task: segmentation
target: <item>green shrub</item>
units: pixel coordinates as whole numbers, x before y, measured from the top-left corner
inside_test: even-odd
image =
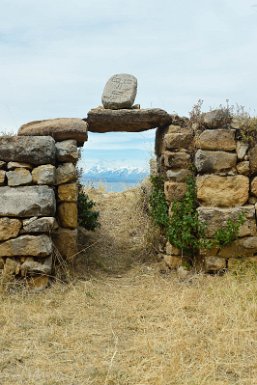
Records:
[[[212,240],[206,237],[205,224],[199,220],[197,208],[198,206],[196,193],[195,178],[191,177],[187,179],[187,190],[182,200],[173,202],[170,217],[168,211],[168,207],[163,190],[164,181],[161,178],[155,177],[151,179],[152,183],[152,192],[150,198],[150,212],[155,223],[163,228],[167,240],[174,246],[180,249],[183,255],[190,257],[190,260],[193,264],[194,258],[198,257],[201,250],[213,247],[222,247],[227,245],[237,238],[239,229],[245,220],[241,213],[233,222],[230,218],[224,227],[217,230]]]
[[[94,210],[95,202],[94,202],[89,198],[87,194],[83,193],[80,188],[78,196],[78,217],[79,225],[83,227],[88,230],[93,231],[98,227],[100,226],[100,223],[98,222],[99,212]]]

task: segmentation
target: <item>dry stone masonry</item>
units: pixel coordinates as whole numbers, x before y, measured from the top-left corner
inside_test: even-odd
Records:
[[[170,114],[158,108],[148,109],[140,109],[140,105],[134,105],[137,89],[137,80],[134,76],[126,74],[116,74],[110,78],[104,89],[102,97],[102,106],[90,110],[86,119],[64,118],[30,122],[20,127],[17,136],[0,136],[0,269],[4,274],[25,277],[30,284],[41,288],[47,286],[49,279],[53,273],[53,261],[57,252],[68,261],[72,262],[77,253],[78,211],[77,203],[78,193],[76,164],[79,157],[78,147],[82,147],[87,138],[88,131],[101,133],[115,131],[137,132],[157,128],[155,148],[157,160],[157,167],[152,164],[152,170],[165,179],[164,192],[172,216],[172,203],[182,198],[186,192],[188,176],[194,176],[196,180],[199,219],[206,224],[206,236],[211,239],[219,228],[226,224],[228,219],[235,220],[241,213],[246,220],[239,230],[238,239],[226,247],[201,251],[207,271],[214,271],[224,268],[233,258],[254,257],[257,253],[256,211],[257,207],[257,144],[250,146],[241,139],[239,123],[225,115],[223,110],[215,110],[203,115],[201,123],[192,123],[189,119]],[[181,252],[167,242],[164,260],[169,266],[177,268],[181,263]]]
[[[194,170],[196,181],[199,219],[206,225],[206,236],[212,239],[216,231],[227,224],[228,219],[236,221],[241,213],[245,219],[239,230],[238,238],[226,247],[201,251],[205,261],[205,267],[207,271],[215,271],[226,267],[235,258],[254,257],[257,253],[256,209],[257,193],[257,144],[250,148],[248,144],[243,141],[240,135],[240,127],[234,128],[234,120],[229,120],[223,110],[215,110],[203,115],[203,123],[192,123],[188,120],[174,117],[175,121],[171,125],[157,129],[156,140],[156,152],[158,164],[158,173],[165,177],[164,190],[167,201],[170,205],[170,213],[173,200],[182,198],[186,190],[185,181]],[[168,243],[166,247],[165,261],[171,267],[177,267],[180,252]]]
[[[78,193],[76,164],[79,157],[78,146],[82,145],[87,138],[87,123],[79,119],[53,119],[48,121],[32,122],[21,127],[17,136],[0,136],[0,267],[5,275],[11,275],[26,277],[28,283],[39,288],[45,287],[53,273],[53,260],[56,254],[60,253],[62,257],[71,262],[77,251],[77,232],[78,222],[77,201]]]

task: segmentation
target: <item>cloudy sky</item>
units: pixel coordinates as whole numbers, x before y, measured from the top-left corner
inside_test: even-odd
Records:
[[[100,104],[103,87],[110,76],[116,73],[131,73],[138,78],[138,92],[136,101],[142,108],[159,107],[171,112],[187,115],[198,98],[204,99],[204,108],[215,107],[229,99],[231,104],[239,104],[254,112],[257,102],[257,5],[256,0],[129,0],[71,0],[0,0],[0,130],[15,132],[21,124],[33,120],[58,117],[85,117],[89,109]],[[84,166],[96,164],[143,166],[152,154],[154,131],[137,134],[90,134],[89,141],[84,147]]]

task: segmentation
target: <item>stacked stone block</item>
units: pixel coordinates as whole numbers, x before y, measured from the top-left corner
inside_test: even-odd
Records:
[[[170,215],[174,200],[179,200],[183,198],[187,187],[186,182],[188,178],[193,175],[193,157],[194,153],[193,138],[193,130],[188,124],[188,119],[184,118],[173,117],[173,123],[168,126],[158,128],[156,134],[156,143],[155,150],[157,158],[157,168],[158,174],[164,178],[164,191],[167,203],[169,204],[169,209]],[[164,252],[164,259],[168,266],[172,268],[176,268],[180,266],[182,261],[181,258],[180,251],[168,242],[167,243]]]
[[[157,129],[156,138],[157,173],[164,178],[164,192],[171,211],[173,201],[181,199],[184,195],[186,188],[186,180],[192,174],[196,179],[197,197],[199,205],[198,212],[200,220],[205,223],[207,238],[212,239],[217,230],[226,226],[228,219],[236,221],[241,213],[245,219],[245,223],[239,228],[238,238],[226,247],[201,251],[206,271],[215,271],[226,268],[234,258],[253,257],[257,254],[257,229],[256,225],[257,195],[257,144],[250,148],[249,144],[243,141],[240,132],[240,127],[221,110],[217,110],[203,115],[201,123],[191,123],[188,119],[175,116],[171,125]],[[164,254],[164,259],[170,268],[176,268],[181,264],[180,251],[167,242]]]
[[[212,271],[229,266],[231,258],[248,257],[253,257],[257,252],[256,209],[255,205],[256,199],[256,176],[257,171],[255,158],[256,148],[250,149],[248,144],[241,140],[240,129],[233,128],[233,121],[228,122],[225,118],[224,113],[222,118],[222,111],[218,110],[205,114],[204,119],[204,129],[196,130],[195,135],[195,145],[196,149],[195,158],[195,164],[197,171],[196,186],[197,184],[197,196],[200,206],[198,209],[199,217],[206,225],[206,235],[211,239],[217,230],[225,226],[228,219],[236,221],[241,213],[246,220],[239,230],[238,239],[225,247],[208,250],[203,252],[205,258],[206,270]]]
[[[78,147],[87,139],[87,124],[77,118],[72,126],[73,119],[57,119],[49,121],[43,121],[43,130],[39,122],[27,124],[25,134],[21,128],[18,136],[0,136],[0,268],[4,275],[13,275],[19,277],[26,277],[28,281],[41,288],[47,286],[49,279],[53,273],[53,259],[57,252],[70,263],[77,254],[77,238],[78,216],[77,204],[78,194],[76,165],[79,155]]]

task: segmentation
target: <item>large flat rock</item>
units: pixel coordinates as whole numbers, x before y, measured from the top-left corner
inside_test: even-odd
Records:
[[[23,162],[35,165],[48,164],[46,163],[55,164],[55,154],[56,150],[55,145],[55,141],[49,136],[35,136],[31,137],[9,136],[2,136],[0,139],[0,157],[2,161],[9,162],[13,161],[18,162]]]
[[[56,206],[54,190],[47,186],[28,186],[26,187],[19,187],[15,188],[11,187],[0,187],[0,217],[27,217],[36,216],[40,217],[45,216],[54,216]]]
[[[137,80],[135,76],[128,74],[116,74],[111,77],[107,82],[104,89],[102,97],[102,101],[104,108],[111,109],[115,109],[131,108],[134,102],[136,96],[137,90]]]
[[[77,118],[58,118],[56,119],[43,120],[37,121],[33,121],[28,123],[21,126],[18,132],[18,135],[23,136],[36,136],[34,135],[43,136],[48,135],[52,137],[57,141],[61,141],[69,139],[73,139],[77,141],[78,145],[81,146],[87,139],[87,123],[81,119]]]
[[[88,130],[92,132],[100,132],[98,133],[123,131],[128,132],[139,132],[162,126],[169,125],[172,121],[172,117],[165,111],[161,109],[143,109],[133,110],[128,109],[116,110],[98,108],[90,110],[88,114],[87,120],[88,126],[89,124]]]
[[[45,257],[51,255],[53,248],[52,241],[50,237],[44,234],[42,235],[36,235],[38,236],[30,235],[22,235],[18,237],[4,242],[0,244],[0,257],[18,257],[22,256],[41,257]]]

